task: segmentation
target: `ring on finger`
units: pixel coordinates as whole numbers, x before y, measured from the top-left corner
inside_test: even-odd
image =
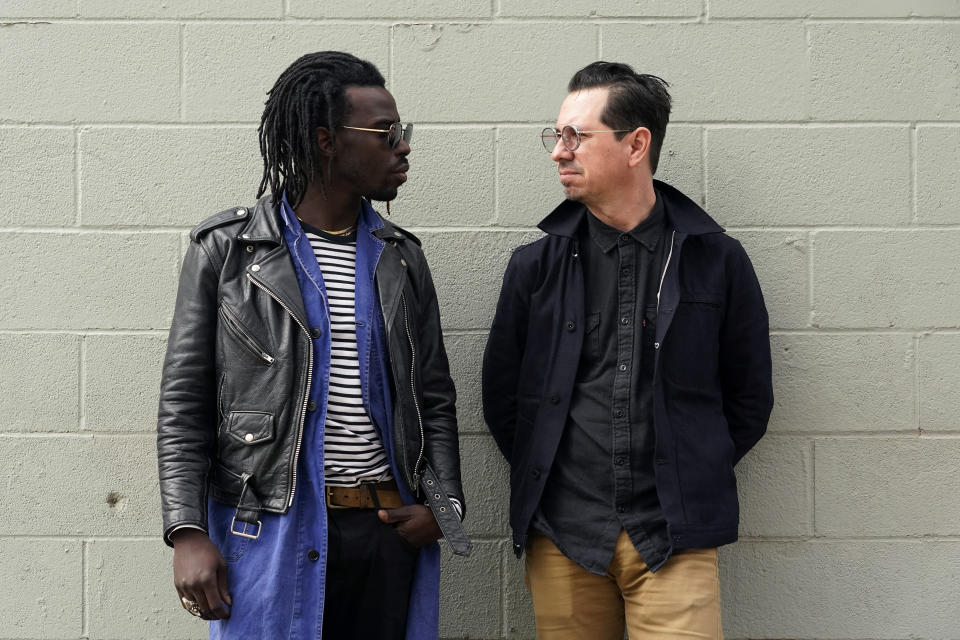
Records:
[[[192,615],[198,617],[202,617],[202,611],[198,602],[191,600],[185,596],[181,596],[180,600],[183,607],[185,609]]]

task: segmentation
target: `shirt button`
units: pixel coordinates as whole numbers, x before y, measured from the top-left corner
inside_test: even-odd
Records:
[[[626,371],[627,369],[627,365],[625,364],[620,364],[619,366],[619,370],[622,371]]]
[[[622,466],[624,463],[624,458],[622,457],[616,457],[614,461],[616,466]]]
[[[619,410],[616,410],[615,414],[617,417],[621,417],[624,415],[624,411],[621,409],[617,409]]]
[[[553,404],[557,404],[560,402],[560,398],[558,394],[553,394],[550,399],[551,403]]]
[[[620,513],[624,513],[626,510],[627,509],[623,506],[619,506],[618,505],[617,510]]]
[[[316,410],[317,408],[317,403],[311,400],[308,404],[307,410],[311,412]]]
[[[314,328],[311,330],[311,334],[313,338],[317,338],[321,337],[323,331],[319,328]]]
[[[310,550],[307,555],[308,559],[313,562],[315,562],[319,560],[320,555],[318,551],[316,550]]]
[[[531,471],[531,475],[535,478],[539,478],[540,476],[540,470],[538,469],[534,469]]]
[[[567,330],[571,332],[575,330],[576,326],[576,324],[572,321],[568,321],[566,325]]]
[[[629,240],[627,236],[625,235],[621,235],[619,239],[619,243],[622,245],[626,244]]]
[[[629,323],[629,319],[627,317],[623,317],[622,319],[621,317],[621,324],[626,325]]]

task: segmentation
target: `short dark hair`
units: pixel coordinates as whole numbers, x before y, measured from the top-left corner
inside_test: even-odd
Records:
[[[568,85],[569,92],[600,87],[609,87],[609,96],[601,117],[602,122],[613,129],[623,129],[631,131],[640,126],[646,127],[651,133],[651,143],[649,155],[652,173],[656,172],[671,109],[671,98],[668,90],[669,84],[657,76],[637,73],[627,64],[602,61],[597,61],[586,66],[574,74]],[[617,139],[622,139],[627,133],[616,133]]]
[[[349,105],[346,99],[346,88],[352,86],[385,86],[385,79],[373,64],[347,53],[335,51],[324,51],[303,55],[283,72],[269,91],[258,132],[264,167],[262,178],[257,195],[258,199],[269,188],[276,201],[284,191],[292,207],[296,207],[302,200],[308,186],[319,174],[322,188],[321,157],[316,137],[316,129],[322,126],[329,130],[335,142],[337,128],[344,122],[348,114]]]

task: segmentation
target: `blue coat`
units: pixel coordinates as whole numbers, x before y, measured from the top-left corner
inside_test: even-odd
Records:
[[[655,180],[655,186],[664,203],[671,239],[659,296],[653,377],[656,487],[674,549],[720,546],[737,539],[739,507],[733,466],[764,434],[773,402],[768,317],[757,278],[745,250],[695,203],[670,186]],[[584,334],[584,280],[576,233],[587,212],[582,204],[566,200],[538,225],[548,236],[517,249],[509,262],[485,352],[483,367],[483,410],[488,427],[511,467],[510,519],[516,555],[522,554],[531,519],[541,499],[566,421]]]

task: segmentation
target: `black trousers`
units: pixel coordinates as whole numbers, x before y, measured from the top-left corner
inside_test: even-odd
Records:
[[[324,640],[358,639],[401,640],[405,637],[408,606],[414,568],[419,550],[402,539],[394,526],[380,522],[375,509],[328,509],[328,556],[326,574],[323,631]]]

